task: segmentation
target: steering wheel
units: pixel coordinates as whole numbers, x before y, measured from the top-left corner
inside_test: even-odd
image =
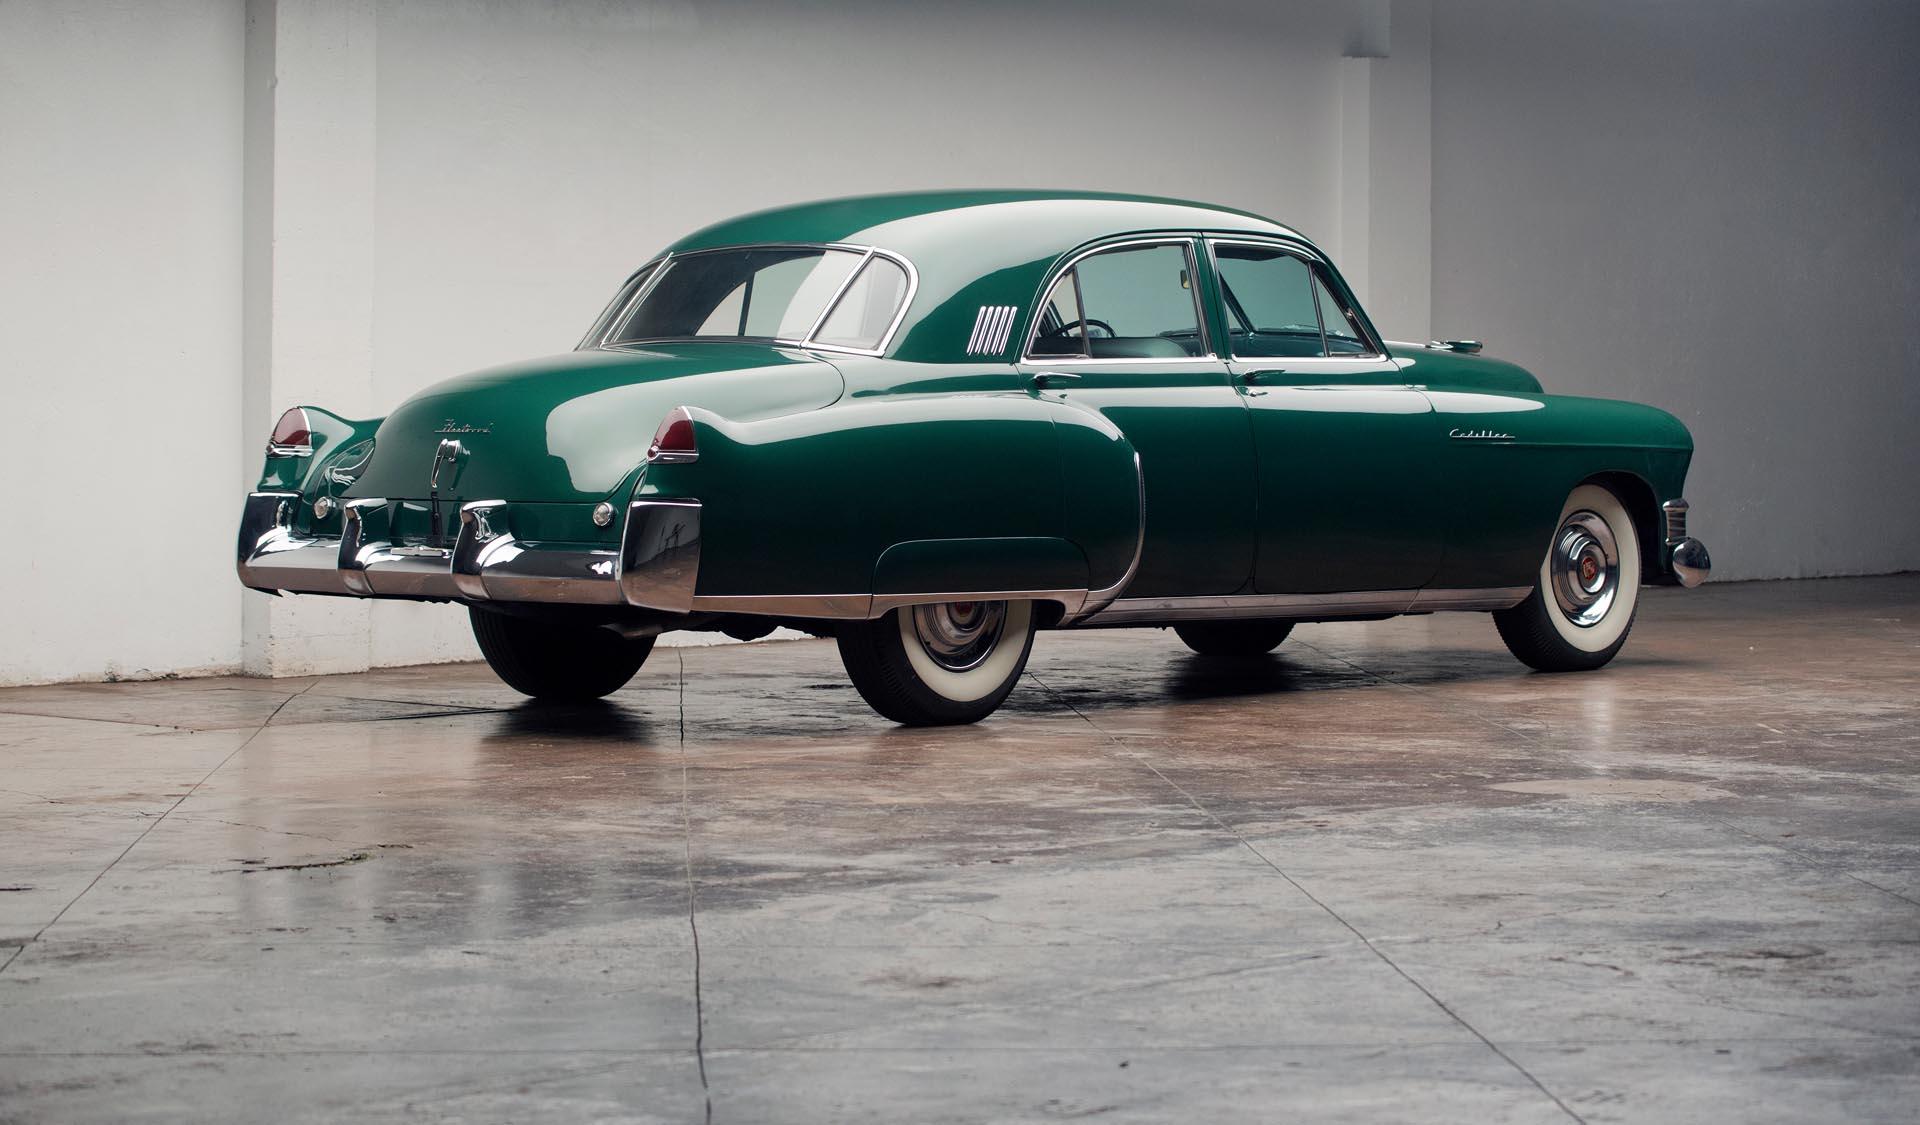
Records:
[[[1084,330],[1097,327],[1105,332],[1108,338],[1115,338],[1117,334],[1110,324],[1102,320],[1091,318],[1086,318],[1064,323],[1041,334],[1048,338],[1064,336],[1077,328]]]

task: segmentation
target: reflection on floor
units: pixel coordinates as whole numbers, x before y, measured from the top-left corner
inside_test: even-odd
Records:
[[[479,666],[432,667],[290,681],[214,680],[15,689],[0,694],[0,1119],[703,1120],[736,1121],[1226,1120],[1701,1121],[1910,1120],[1920,1080],[1920,576],[1651,591],[1625,656],[1595,675],[1529,675],[1474,614],[1301,628],[1273,659],[1233,666],[1194,658],[1160,630],[1044,635],[1009,707],[978,728],[906,732],[875,719],[844,681],[830,642],[659,651],[630,688],[602,707],[528,708]]]

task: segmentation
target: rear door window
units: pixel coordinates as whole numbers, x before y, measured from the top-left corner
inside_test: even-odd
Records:
[[[1082,356],[1097,359],[1178,359],[1207,355],[1206,341],[1201,327],[1187,242],[1177,241],[1122,247],[1084,257],[1058,279],[1044,306],[1029,354],[1036,357]]]

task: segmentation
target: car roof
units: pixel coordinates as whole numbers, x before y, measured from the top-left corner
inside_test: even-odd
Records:
[[[1138,233],[1207,231],[1264,235],[1307,241],[1294,230],[1251,212],[1185,200],[1104,192],[1023,190],[951,190],[872,195],[818,201],[765,210],[716,223],[683,238],[667,249],[676,254],[723,247],[777,243],[838,243],[876,247],[904,257],[914,267],[914,291],[888,352],[894,358],[947,363],[965,359],[973,325],[992,308],[1006,306],[1015,310],[1011,347],[1024,340],[1041,280],[1062,257],[1091,242]]]
[[[913,258],[916,252],[938,252],[960,242],[1000,241],[1010,260],[1027,261],[1040,256],[1055,257],[1093,239],[1136,230],[1219,230],[1246,231],[1300,238],[1294,230],[1250,212],[1182,199],[1104,192],[995,189],[907,192],[828,199],[758,211],[710,225],[673,244],[672,252],[769,242],[840,242],[879,246]]]

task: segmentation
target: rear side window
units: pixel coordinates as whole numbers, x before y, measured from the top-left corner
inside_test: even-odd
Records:
[[[876,255],[862,268],[813,337],[813,343],[870,351],[880,345],[905,299],[908,286],[907,272],[896,262]]]
[[[1179,242],[1119,248],[1085,257],[1059,278],[1042,310],[1030,356],[1144,359],[1193,357],[1206,354],[1186,243]]]

